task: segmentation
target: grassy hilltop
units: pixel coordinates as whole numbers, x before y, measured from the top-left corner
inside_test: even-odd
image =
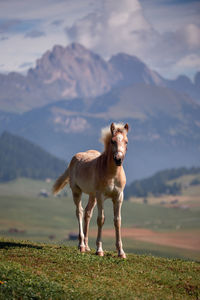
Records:
[[[200,295],[200,267],[198,263],[175,259],[173,260],[149,256],[129,254],[127,260],[120,259],[112,252],[107,252],[104,257],[97,257],[94,252],[90,253],[80,254],[75,247],[70,247],[54,245],[48,245],[0,239],[0,299],[98,299],[199,299]]]
[[[135,197],[129,201],[124,201],[122,209],[122,233],[124,248],[128,256],[127,260],[118,259],[116,252],[112,252],[115,248],[115,243],[113,227],[113,216],[112,201],[106,200],[105,207],[106,220],[103,230],[103,245],[106,255],[102,258],[95,255],[96,223],[96,209],[92,218],[89,239],[92,252],[81,255],[75,246],[78,241],[68,241],[68,233],[78,231],[75,209],[69,189],[65,190],[58,198],[51,195],[52,182],[22,178],[0,184],[0,299],[53,299],[151,299],[200,299],[200,266],[198,260],[200,260],[200,229],[199,174],[195,175],[189,174],[170,181],[181,185],[181,195],[162,195],[156,197],[152,194],[148,195],[145,202],[143,197]],[[43,197],[39,194],[41,190],[46,190],[48,197]],[[83,201],[84,207],[86,202],[84,197]]]

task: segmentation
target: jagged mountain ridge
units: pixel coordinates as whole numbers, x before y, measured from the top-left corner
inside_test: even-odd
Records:
[[[57,100],[64,100],[79,97],[93,97],[106,92],[112,88],[121,78],[121,74],[117,71],[113,69],[112,65],[104,60],[98,55],[94,53],[77,43],[74,43],[66,47],[58,46],[59,45],[53,47],[52,51],[47,51],[36,63],[36,67],[29,70],[26,76],[13,72],[6,75],[0,74],[0,101],[1,109],[5,111],[20,112],[28,111],[36,107],[41,107]]]
[[[37,81],[38,79],[48,86],[57,85],[58,91],[57,91],[55,86],[55,93],[57,92],[57,97],[63,98],[84,97],[89,97],[98,95],[108,91],[120,78],[120,73],[115,71],[110,64],[103,60],[99,55],[95,54],[79,44],[74,43],[65,48],[57,45],[53,47],[52,51],[47,51],[41,58],[37,60],[35,69],[30,69],[27,78],[33,78]]]
[[[35,68],[29,69],[26,76],[13,72],[9,73],[8,75],[0,74],[0,106],[2,111],[19,112],[24,112],[37,107],[41,107],[50,103],[61,100],[66,100],[79,97],[82,98],[89,98],[104,94],[114,88],[126,86],[140,83],[143,84],[167,87],[189,95],[199,101],[200,81],[200,73],[196,73],[195,81],[193,84],[190,79],[185,76],[181,76],[174,80],[166,80],[157,73],[153,71],[143,62],[136,57],[122,53],[115,55],[108,61],[106,61],[96,54],[77,43],[74,43],[66,47],[55,45],[51,51],[45,52],[43,56],[37,60]]]

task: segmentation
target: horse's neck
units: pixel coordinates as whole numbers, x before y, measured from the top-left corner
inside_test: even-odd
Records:
[[[121,167],[117,166],[116,165],[113,159],[112,153],[108,150],[108,151],[102,153],[100,157],[99,157],[101,161],[100,166],[101,164],[101,168],[105,177],[111,178],[117,176],[118,172],[119,172],[119,168],[122,168],[122,165]]]

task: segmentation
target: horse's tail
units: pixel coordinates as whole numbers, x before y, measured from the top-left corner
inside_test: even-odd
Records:
[[[52,191],[55,196],[59,191],[63,189],[65,185],[67,185],[69,182],[69,166],[64,173],[57,179],[53,186]]]

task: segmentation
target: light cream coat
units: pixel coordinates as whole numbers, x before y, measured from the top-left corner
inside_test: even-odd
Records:
[[[114,221],[116,236],[116,247],[118,251],[118,256],[124,258],[126,257],[122,247],[121,234],[121,208],[123,200],[123,192],[126,182],[126,176],[122,165],[127,149],[127,142],[128,144],[127,134],[129,129],[128,124],[125,125],[112,123],[110,127],[102,130],[102,140],[104,144],[104,152],[102,153],[95,150],[91,150],[84,152],[77,153],[72,159],[66,171],[58,178],[53,187],[53,193],[55,194],[61,190],[68,182],[72,191],[74,202],[76,206],[76,213],[79,225],[79,248],[81,252],[90,251],[88,244],[88,238],[89,224],[95,206],[97,202],[98,212],[97,222],[98,226],[98,231],[96,243],[97,247],[96,254],[100,256],[104,255],[101,238],[102,236],[102,227],[104,223],[104,200],[107,198],[111,198],[113,202],[114,216]],[[89,195],[89,200],[84,212],[84,227],[83,224],[83,210],[81,202],[81,198],[82,192]]]

